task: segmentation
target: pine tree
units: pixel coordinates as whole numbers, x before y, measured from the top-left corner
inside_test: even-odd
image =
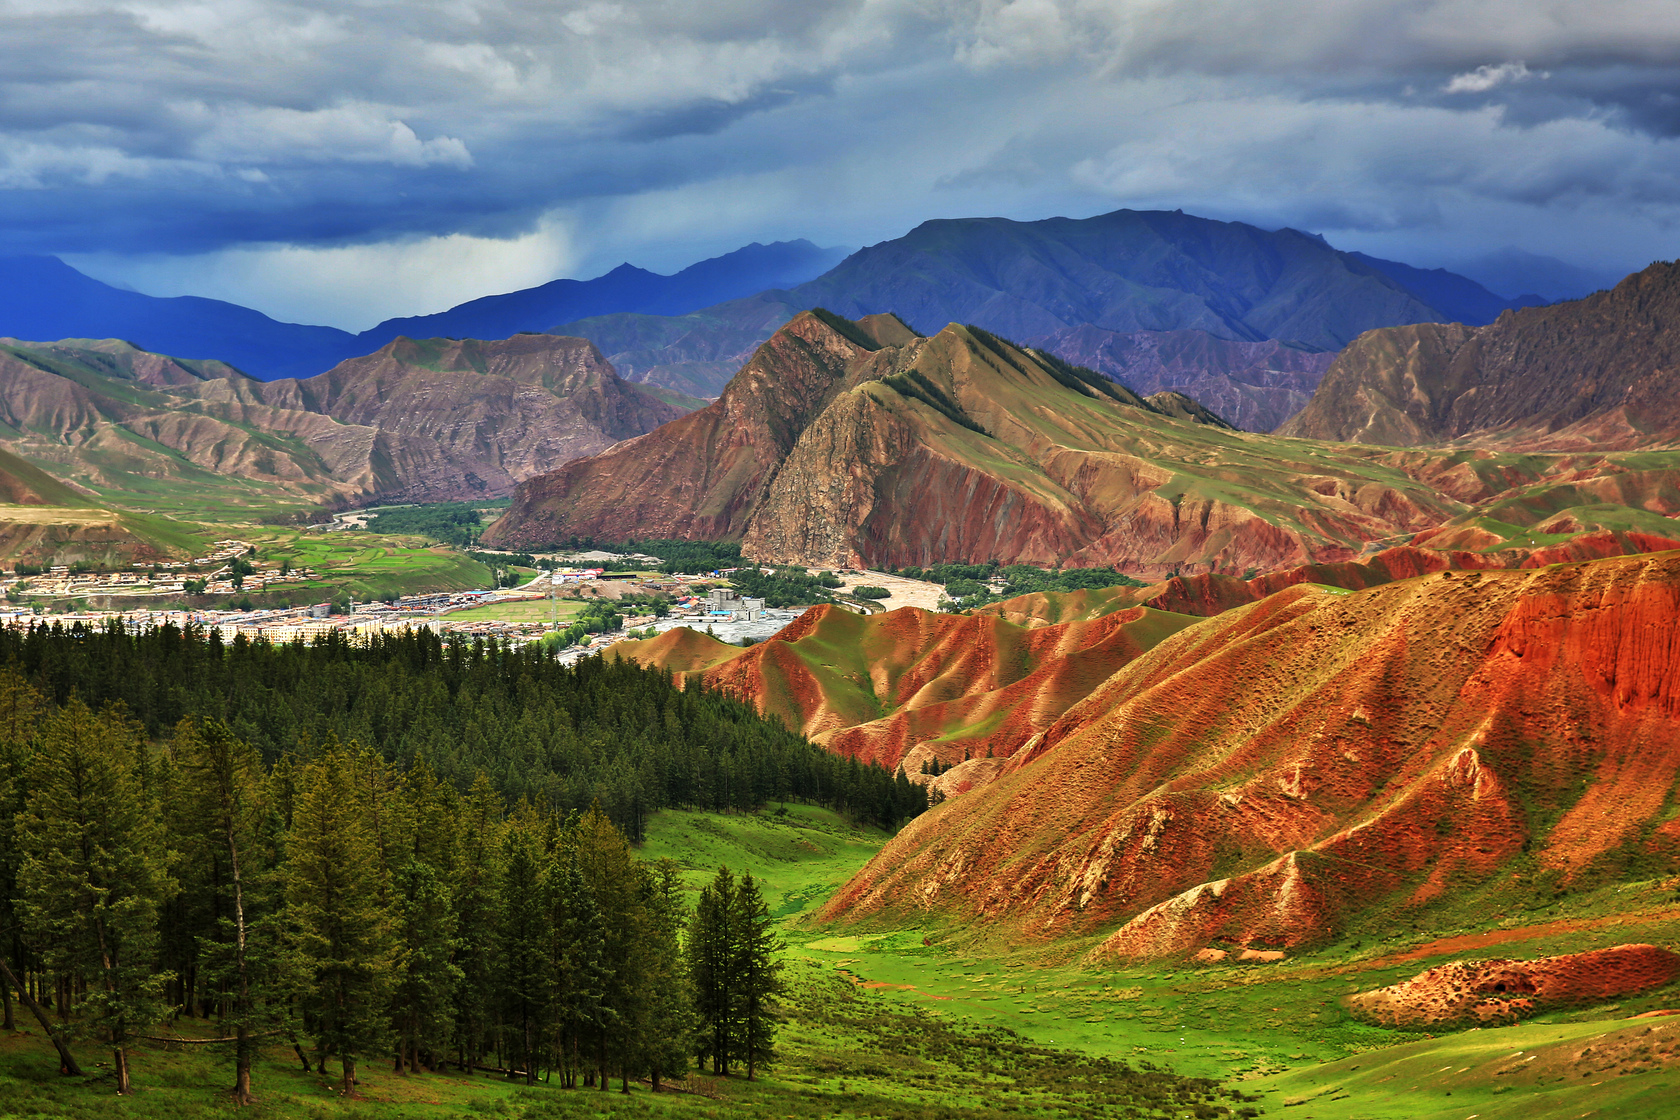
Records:
[[[605,1004],[608,975],[603,917],[592,892],[578,868],[575,849],[569,844],[550,861],[548,894],[553,910],[552,982],[555,999],[551,1024],[564,1086],[575,1089],[586,1066],[586,1056],[598,1053],[597,1041],[604,1033],[611,1012]]]
[[[541,889],[540,872],[542,865],[541,840],[533,813],[521,813],[506,834],[502,864],[498,935],[501,1020],[510,1033],[514,1054],[528,1084],[536,1083],[541,1056],[541,1045],[551,1002],[550,973],[547,954],[552,940],[549,907]]]
[[[18,897],[18,873],[21,859],[16,822],[27,798],[27,774],[36,727],[45,709],[45,699],[10,667],[0,670],[0,930],[0,996],[4,1001],[4,1018],[0,1031],[15,1031],[12,997],[14,990],[58,1052],[61,1074],[80,1077],[82,1071],[69,1048],[65,1032],[32,997],[21,977],[26,957]]]
[[[643,975],[647,1005],[641,1033],[641,1066],[648,1072],[653,1091],[658,1092],[662,1077],[675,1077],[682,1073],[692,1049],[695,1030],[694,995],[682,957],[680,938],[685,918],[680,868],[671,860],[660,860],[656,865],[639,864],[646,919],[642,941]]]
[[[736,883],[728,867],[720,867],[718,874],[700,893],[690,924],[686,950],[700,1028],[696,1038],[696,1055],[702,1067],[709,1057],[714,1073],[727,1075],[738,1034],[738,1011],[732,979],[731,924],[735,914]]]
[[[348,755],[336,748],[305,767],[300,778],[286,873],[290,962],[306,1024],[324,1055],[336,1055],[342,1063],[342,1091],[346,1099],[355,1095],[355,1067],[359,1058],[382,1048],[388,1036],[388,1005],[397,958],[380,856]]]
[[[502,838],[502,800],[481,771],[466,796],[460,818],[457,873],[453,885],[453,908],[457,916],[457,939],[453,961],[461,976],[454,997],[454,1029],[460,1067],[468,1072],[480,1061],[491,1018],[491,1005],[497,978],[495,946]]]
[[[143,746],[134,727],[112,714],[97,716],[76,699],[46,720],[27,774],[29,797],[16,822],[22,859],[17,878],[24,924],[52,970],[88,984],[82,1026],[98,1033],[111,1045],[119,1095],[131,1092],[127,1055],[129,1036],[163,1017],[161,994],[166,978],[156,968],[158,909],[173,890],[154,806],[143,789],[137,766]]]
[[[645,990],[639,974],[637,948],[644,924],[634,862],[626,838],[605,814],[594,806],[577,820],[573,835],[578,868],[600,914],[604,986],[602,1003],[604,1010],[596,1040],[599,1087],[605,1090],[610,1068],[616,1065],[624,1091],[628,1091],[628,1080],[635,1057],[635,1043],[644,1015]]]
[[[258,1046],[254,1036],[281,1023],[286,1016],[280,988],[273,856],[277,846],[264,840],[273,822],[260,755],[218,720],[187,720],[178,727],[172,745],[188,819],[196,824],[204,850],[213,854],[212,862],[226,867],[225,882],[214,909],[225,914],[218,927],[201,939],[207,983],[218,985],[229,994],[222,1027],[235,1031],[235,1100],[241,1104],[251,1103],[251,1068]]]
[[[781,978],[781,965],[776,955],[781,947],[774,935],[774,922],[755,879],[748,873],[743,876],[735,892],[730,923],[730,982],[735,991],[740,1025],[739,1050],[746,1063],[749,1081],[758,1069],[774,1061],[775,999],[785,990]]]
[[[452,995],[462,973],[453,959],[456,942],[451,893],[446,882],[431,865],[415,857],[398,870],[395,882],[396,901],[394,931],[401,953],[393,990],[393,1024],[397,1038],[397,1068],[418,1073],[423,1055],[441,1053],[446,1044]]]
[[[392,1016],[397,1042],[396,1066],[417,1073],[425,1062],[443,1053],[448,1045],[455,991],[463,973],[455,959],[458,943],[454,893],[451,887],[457,856],[455,823],[459,814],[458,798],[438,781],[428,764],[419,760],[402,778],[402,796],[407,805],[404,817],[413,826],[406,860],[395,869],[393,910],[403,959],[395,981]]]

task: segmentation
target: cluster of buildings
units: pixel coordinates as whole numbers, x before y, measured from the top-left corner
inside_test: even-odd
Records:
[[[740,597],[734,589],[694,585],[717,577],[655,574],[625,581],[602,582],[608,563],[624,558],[600,551],[573,556],[516,589],[410,594],[392,602],[350,603],[348,613],[335,613],[332,604],[318,603],[283,608],[202,610],[160,609],[143,606],[120,610],[118,604],[183,596],[187,580],[205,580],[207,593],[227,595],[316,577],[309,569],[293,569],[284,576],[271,564],[243,576],[240,589],[233,586],[234,562],[252,551],[248,542],[219,540],[207,556],[185,561],[135,566],[120,572],[74,572],[65,566],[27,577],[0,574],[0,593],[26,585],[27,595],[105,604],[104,609],[90,608],[44,616],[18,598],[0,604],[0,625],[22,628],[41,621],[102,626],[114,621],[135,631],[169,624],[215,630],[228,642],[240,636],[280,644],[336,632],[362,637],[420,627],[442,634],[500,638],[517,642],[536,640],[553,628],[549,620],[527,610],[523,618],[494,618],[473,609],[510,600],[545,600],[565,586],[587,583],[604,599],[629,591],[665,594],[672,599],[671,615],[652,624],[658,631],[687,626],[730,642],[767,639],[800,613],[767,608],[763,599]],[[596,635],[563,656],[570,661],[623,636]]]
[[[179,561],[131,564],[127,569],[112,571],[82,571],[73,566],[58,565],[36,574],[20,575],[15,571],[0,573],[0,594],[13,593],[51,599],[107,599],[123,596],[183,596],[189,582],[204,581],[204,593],[229,595],[263,590],[271,585],[315,579],[315,573],[303,567],[282,574],[278,567],[257,568],[235,581],[233,562],[249,554],[252,546],[243,540],[219,540],[205,556]]]

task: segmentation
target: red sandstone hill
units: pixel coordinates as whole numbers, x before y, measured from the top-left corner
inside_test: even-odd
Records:
[[[813,608],[769,640],[743,650],[686,629],[674,629],[656,638],[610,646],[609,656],[628,657],[736,695],[841,754],[891,767],[902,762],[913,777],[928,760],[957,765],[967,759],[1006,758],[1125,664],[1196,619],[1138,607],[1109,613],[1098,619],[1031,629],[992,617],[937,614],[910,607],[866,617],[827,605]]]
[[[1335,360],[1304,410],[1278,428],[1279,435],[1374,444],[1419,445],[1473,437],[1521,450],[1595,450],[1667,445],[1680,441],[1680,262],[1659,262],[1604,292],[1576,301],[1507,312],[1490,325],[1420,324],[1374,330],[1361,335]]]
[[[1493,913],[1538,891],[1671,873],[1680,865],[1680,823],[1669,817],[1670,796],[1680,771],[1680,553],[1670,552],[1516,571],[1443,573],[1350,593],[1302,584],[1186,628],[1133,659],[1014,755],[1001,778],[914,820],[827,906],[829,918],[930,913],[1037,935],[1103,934],[1099,956],[1187,954],[1205,947],[1295,947],[1477,891]]]
[[[539,547],[575,534],[613,541],[647,536],[740,539],[747,555],[767,562],[855,566],[921,565],[956,560],[1121,565],[1133,571],[1276,569],[1304,563],[1352,559],[1368,542],[1436,529],[1467,510],[1466,504],[1411,476],[1417,464],[1382,462],[1391,453],[1309,445],[1225,429],[1190,407],[1159,409],[1101,377],[955,323],[931,338],[917,337],[890,315],[850,322],[812,311],[799,315],[760,348],[713,405],[666,427],[522,484],[508,514],[485,534],[497,546]]]
[[[1414,577],[1451,571],[1494,571],[1538,568],[1556,564],[1680,549],[1680,525],[1676,525],[1668,537],[1632,530],[1587,532],[1557,543],[1528,547],[1496,547],[1481,551],[1403,546],[1382,550],[1362,560],[1305,565],[1244,579],[1218,573],[1178,576],[1145,587],[1117,587],[1069,593],[1032,593],[977,609],[977,613],[997,616],[1022,626],[1034,627],[1080,619],[1089,620],[1114,611],[1141,605],[1173,613],[1206,617],[1259,601],[1283,589],[1303,583],[1347,590],[1363,590]]]

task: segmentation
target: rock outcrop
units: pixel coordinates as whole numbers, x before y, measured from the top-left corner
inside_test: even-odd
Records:
[[[1668,984],[1680,976],[1680,954],[1650,944],[1632,944],[1580,953],[1527,960],[1499,959],[1454,962],[1428,969],[1407,981],[1347,997],[1346,1004],[1356,1016],[1379,1025],[1409,1029],[1424,1029],[1437,1026],[1502,1025],[1542,1011],[1618,999]]]
[[[1529,874],[1512,879],[1514,863],[1551,883],[1590,884],[1680,867],[1680,830],[1668,816],[1668,796],[1680,772],[1680,635],[1680,552],[1506,572],[1446,572],[1351,593],[1302,584],[1182,630],[1133,659],[1014,754],[1001,778],[913,821],[827,906],[828,917],[926,913],[1037,935],[1105,933],[1097,957],[1187,955],[1204,948],[1286,949],[1323,940],[1353,924],[1427,909],[1438,899],[1480,890],[1492,910],[1528,898]]]
[[[1625,279],[1613,289],[1571,302],[1507,312],[1490,325],[1474,328],[1459,324],[1422,324],[1373,330],[1352,342],[1329,368],[1307,408],[1278,429],[1279,434],[1314,439],[1407,446],[1471,438],[1515,450],[1595,450],[1670,445],[1680,440],[1680,262],[1659,263]]]

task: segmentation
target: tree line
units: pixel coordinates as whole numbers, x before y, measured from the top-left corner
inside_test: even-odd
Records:
[[[0,659],[57,707],[77,698],[94,710],[119,702],[150,740],[164,737],[185,718],[220,721],[271,766],[287,754],[310,754],[330,738],[356,742],[405,772],[421,761],[445,783],[465,792],[480,773],[510,803],[523,799],[561,814],[598,807],[634,842],[640,842],[648,815],[662,807],[747,811],[773,800],[801,800],[830,808],[889,830],[926,809],[925,791],[900,774],[828,753],[746,703],[695,684],[681,690],[664,671],[594,657],[563,667],[542,647],[446,639],[426,631],[383,635],[361,643],[336,634],[280,646],[239,636],[225,643],[216,630],[167,626],[132,634],[116,626],[52,625],[0,631]]]
[[[676,865],[635,860],[624,834],[601,811],[564,812],[523,799],[509,805],[482,773],[460,791],[420,760],[401,768],[362,745],[332,736],[266,764],[258,749],[220,720],[187,716],[159,743],[117,703],[96,711],[77,697],[56,705],[11,667],[0,670],[0,985],[6,1029],[14,1028],[14,996],[37,1021],[66,1074],[81,1073],[75,1051],[85,1039],[109,1047],[118,1093],[131,1092],[128,1052],[139,1040],[175,1040],[182,1018],[202,1021],[190,1040],[226,1048],[235,1098],[252,1100],[252,1062],[261,1045],[289,1045],[306,1071],[337,1063],[344,1094],[354,1095],[358,1063],[383,1059],[405,1074],[456,1066],[574,1087],[677,1076],[697,1057],[721,1073],[760,1068],[773,1052],[773,1000],[780,991],[770,914],[755,881],[720,871],[691,917],[682,902]]]

